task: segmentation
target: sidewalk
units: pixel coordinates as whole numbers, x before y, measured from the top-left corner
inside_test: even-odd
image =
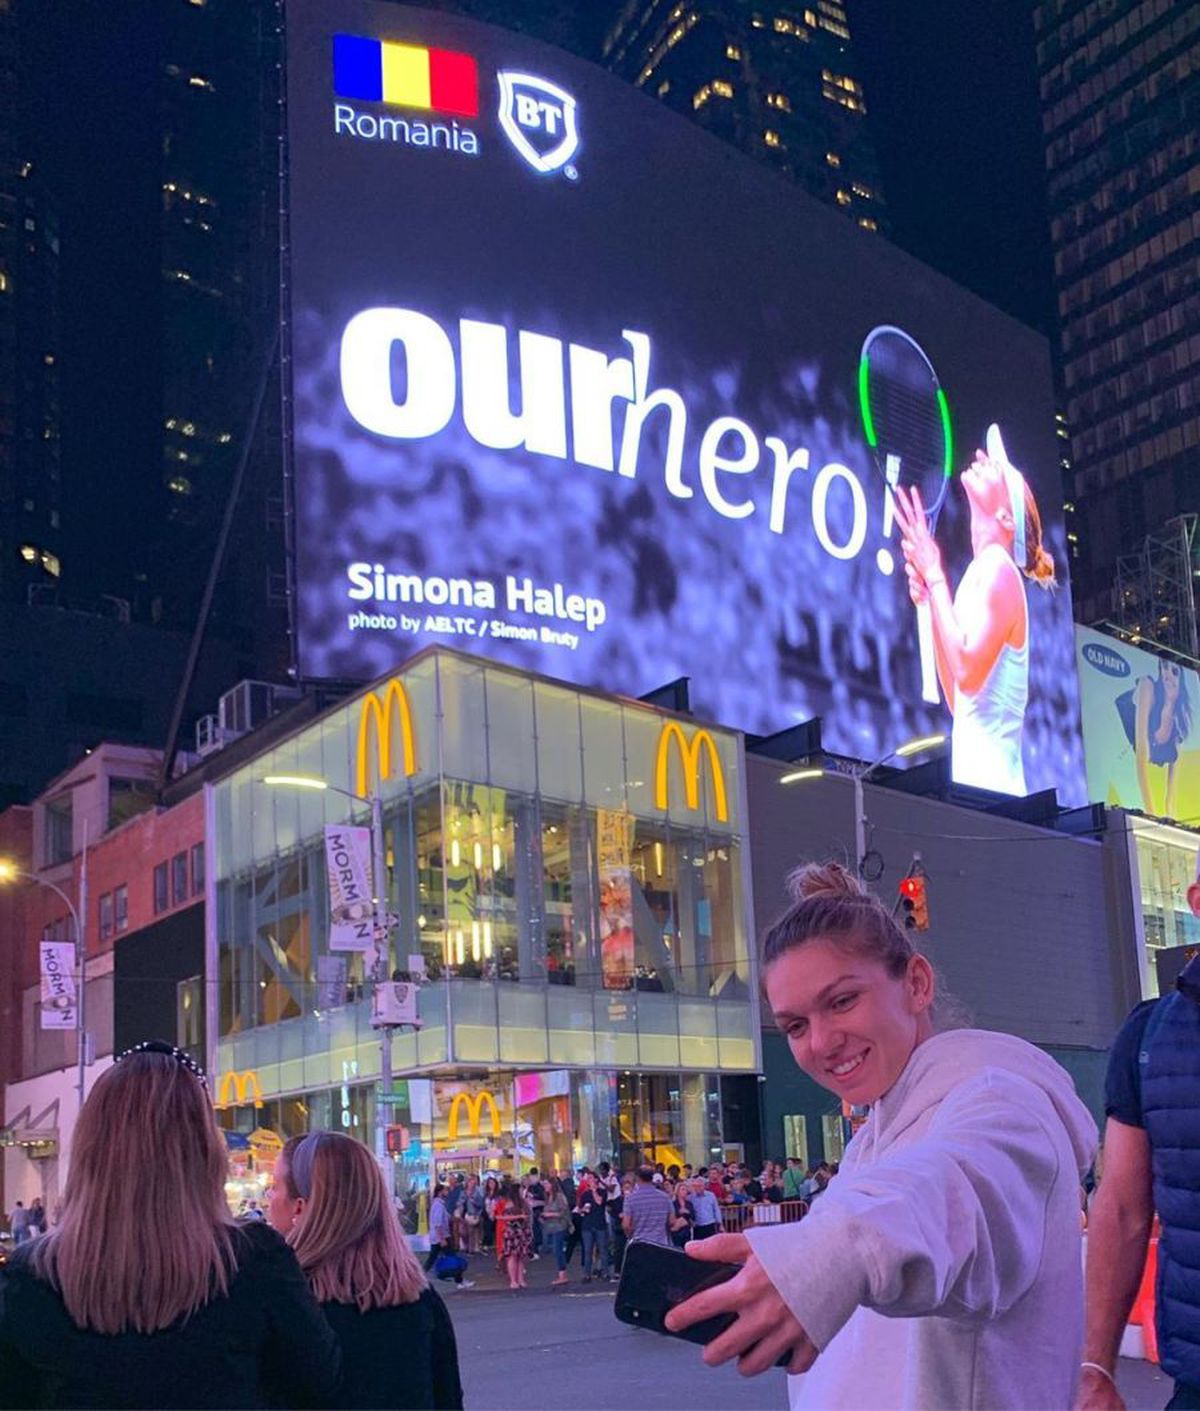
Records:
[[[567,1269],[569,1284],[551,1287],[557,1272],[553,1254],[547,1250],[539,1259],[529,1261],[526,1266],[527,1289],[521,1294],[509,1289],[507,1270],[497,1270],[495,1255],[484,1253],[470,1256],[465,1279],[474,1282],[475,1288],[456,1293],[452,1280],[433,1280],[435,1287],[447,1298],[475,1298],[481,1295],[503,1295],[512,1299],[533,1295],[567,1297],[583,1294],[613,1293],[616,1287],[616,1277],[609,1283],[595,1278],[588,1284],[582,1283],[582,1270],[578,1250]]]

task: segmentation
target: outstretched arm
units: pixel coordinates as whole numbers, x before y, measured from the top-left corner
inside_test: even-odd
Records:
[[[974,560],[960,586],[957,605],[947,582],[940,550],[929,531],[919,491],[898,487],[895,492],[896,516],[902,531],[902,545],[906,560],[913,565],[928,590],[935,639],[955,691],[976,694],[990,673],[1020,611],[1021,587],[1017,575],[1007,572],[1000,553]]]

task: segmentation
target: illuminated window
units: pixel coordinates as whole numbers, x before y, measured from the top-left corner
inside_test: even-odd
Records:
[[[826,157],[827,164],[834,168],[839,168],[841,165],[841,159],[839,155],[833,152],[827,152]]]
[[[865,199],[873,199],[874,195],[873,191],[860,183],[854,182],[852,185],[852,189],[855,194]]]
[[[210,92],[214,92],[214,86],[211,81],[199,75],[190,75],[188,81],[189,86]]]
[[[736,61],[742,59],[742,53],[739,46],[729,42],[726,47],[726,57],[731,60]]]
[[[706,84],[696,91],[693,97],[693,107],[696,111],[706,104],[712,95],[712,88],[710,84]]]
[[[190,422],[184,422],[179,429],[184,436],[191,437],[195,436],[196,432],[196,427],[194,423]]]
[[[843,189],[839,189],[836,193],[836,198],[838,205],[847,206],[851,204],[851,197],[849,193]]]
[[[733,97],[734,90],[732,84],[724,80],[714,80],[712,86],[713,93],[718,96],[729,98]]]
[[[761,29],[765,27],[765,22],[762,16],[758,14],[752,16],[751,22],[752,28]]]
[[[23,560],[29,563],[35,563],[38,558],[38,551],[33,545],[22,545],[20,549],[20,554]]]
[[[776,16],[773,23],[773,27],[776,33],[785,34],[794,34],[796,30],[795,22],[786,16]]]
[[[785,93],[772,93],[767,96],[767,102],[768,106],[784,112],[791,112],[791,107],[790,100]]]
[[[8,274],[4,269],[0,269],[0,293],[5,293],[9,291],[10,287],[10,282]]]
[[[29,161],[25,161],[21,163],[20,172],[20,177],[26,179],[31,175],[33,168],[33,164]]]
[[[43,354],[43,363],[47,366],[53,366],[55,363],[55,356],[50,353]]]
[[[777,149],[783,146],[778,132],[769,129],[764,132],[764,142],[769,147]]]
[[[661,98],[666,96],[670,89],[671,84],[669,80],[664,80],[659,86],[657,90],[657,95]]]
[[[228,444],[232,439],[231,433],[225,432],[219,435],[217,439],[220,444]]]
[[[811,10],[805,10],[804,15],[804,19],[807,24],[812,27],[817,27],[817,15]]]
[[[59,577],[61,573],[61,565],[58,556],[48,551],[42,551],[41,556],[41,562],[44,569],[52,576]]]
[[[876,231],[878,228],[877,223],[874,219],[867,217],[860,217],[858,223],[861,227],[869,231]]]
[[[189,495],[193,489],[191,483],[185,476],[175,476],[168,481],[168,488],[174,493],[182,495]]]

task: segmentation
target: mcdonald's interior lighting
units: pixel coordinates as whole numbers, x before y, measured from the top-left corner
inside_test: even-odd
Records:
[[[267,775],[261,781],[264,785],[303,788],[321,791],[327,791],[330,785],[324,780],[315,776],[293,775]]]

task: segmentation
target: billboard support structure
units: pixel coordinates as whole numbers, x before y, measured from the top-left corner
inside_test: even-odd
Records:
[[[1160,533],[1147,536],[1139,550],[1117,558],[1116,626],[1122,635],[1149,640],[1162,649],[1184,655],[1194,667],[1200,654],[1195,596],[1193,559],[1200,516],[1187,513],[1167,522]]]
[[[158,778],[158,790],[160,797],[170,781],[178,746],[180,728],[205,636],[217,585],[223,565],[234,520],[252,450],[261,422],[267,389],[276,363],[280,345],[280,331],[276,325],[263,360],[239,454],[238,461],[227,498],[217,539],[187,657],[173,708]]]

